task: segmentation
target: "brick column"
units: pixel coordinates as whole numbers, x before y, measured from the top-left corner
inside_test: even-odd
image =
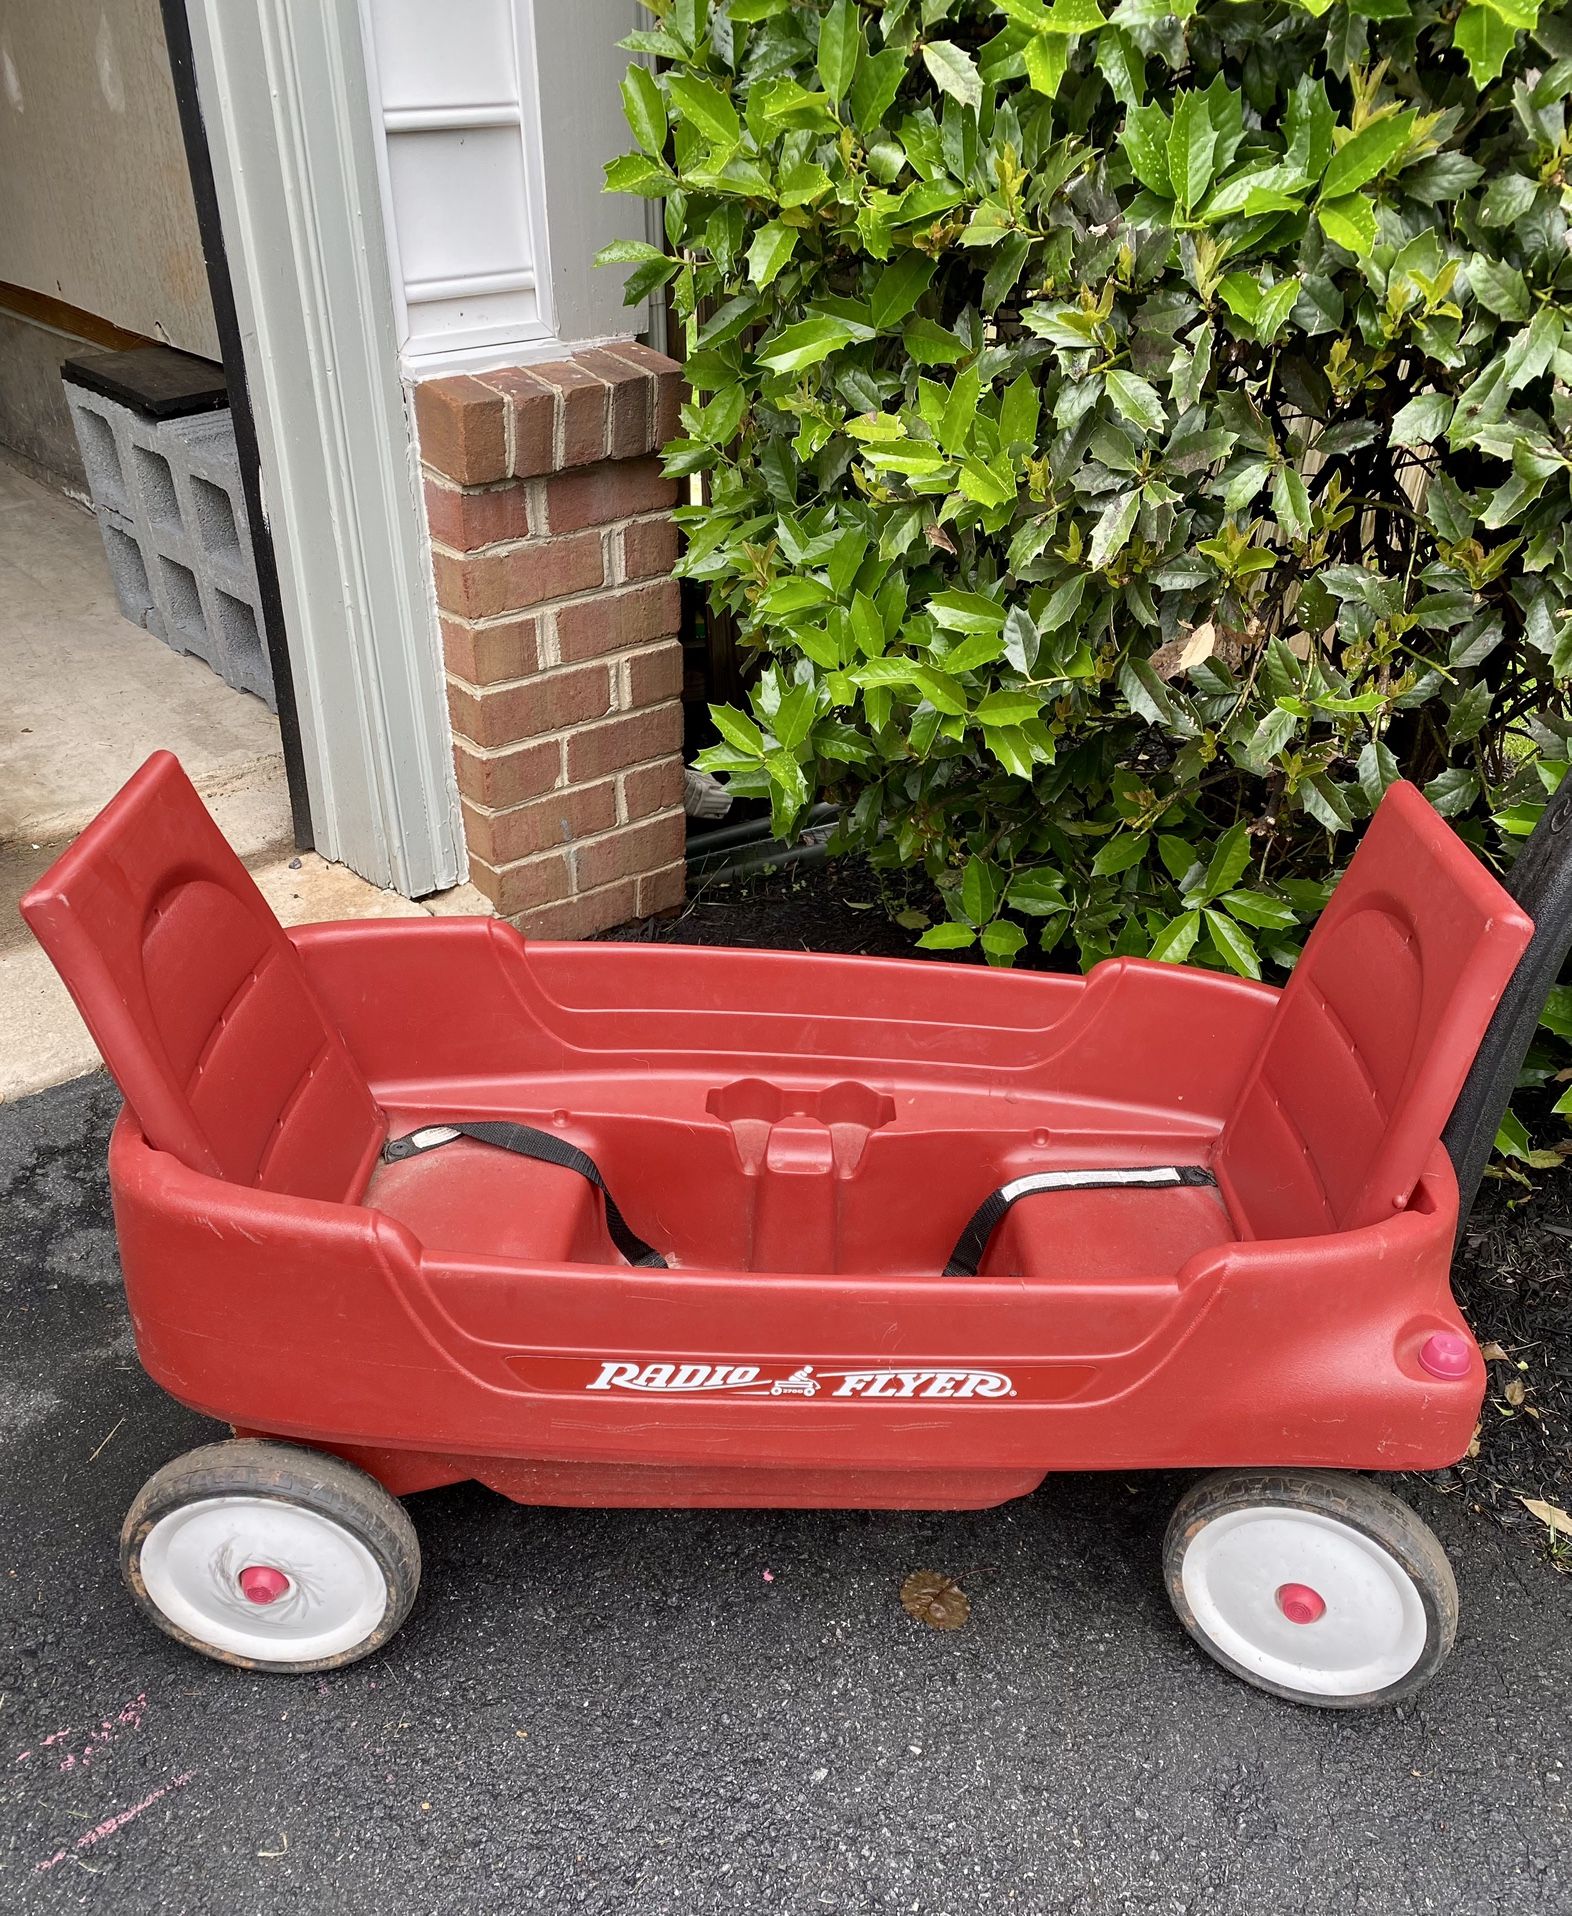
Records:
[[[617,344],[560,362],[422,382],[414,397],[471,879],[502,914],[536,937],[578,937],[678,904],[683,894],[681,651],[672,482],[662,479],[655,450],[676,434],[680,375],[674,363],[638,344]]]

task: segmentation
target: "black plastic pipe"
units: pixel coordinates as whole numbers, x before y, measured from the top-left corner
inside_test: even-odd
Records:
[[[1552,796],[1527,843],[1503,883],[1534,923],[1534,934],[1502,996],[1443,1133],[1443,1141],[1456,1172],[1460,1195],[1459,1239],[1477,1194],[1501,1122],[1509,1105],[1548,996],[1572,949],[1572,777],[1567,777]]]

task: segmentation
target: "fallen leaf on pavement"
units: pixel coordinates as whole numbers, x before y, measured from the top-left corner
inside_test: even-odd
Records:
[[[901,1586],[900,1600],[908,1615],[936,1629],[949,1630],[958,1628],[968,1620],[970,1606],[967,1594],[952,1580],[934,1571],[917,1571],[908,1576]]]

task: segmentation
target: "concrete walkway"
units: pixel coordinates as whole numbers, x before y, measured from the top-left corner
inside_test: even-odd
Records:
[[[1261,1916],[1566,1916],[1572,1900],[1572,1584],[1523,1541],[1417,1479],[1398,1483],[1452,1554],[1464,1606],[1456,1658],[1410,1708],[1355,1717],[1299,1709],[1242,1686],[1203,1658],[1173,1620],[1158,1572],[1162,1529],[1184,1479],[1118,1475],[1052,1479],[1032,1498],[980,1514],[586,1511],[519,1508],[471,1486],[411,1498],[426,1569],[416,1612],[385,1651],[341,1673],[292,1679],[226,1670],[180,1649],[139,1619],[120,1583],[116,1532],[141,1482],[178,1452],[227,1433],[167,1399],[139,1369],[126,1318],[102,1176],[113,1089],[93,1077],[0,1111],[0,1885],[15,1916],[71,1911],[344,1913],[593,1912],[595,1916]],[[909,1621],[897,1602],[904,1576],[928,1567],[956,1576],[973,1598],[966,1627],[943,1635]]]
[[[431,910],[490,912],[489,904],[469,886],[416,905],[310,853],[296,859],[277,724],[262,702],[228,687],[201,662],[176,652],[120,617],[92,513],[0,462],[0,1102],[94,1070],[98,1054],[58,979],[15,911],[22,893],[155,748],[172,749],[285,924],[340,918],[419,914]]]

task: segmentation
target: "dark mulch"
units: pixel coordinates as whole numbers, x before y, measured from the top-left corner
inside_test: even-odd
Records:
[[[1572,1549],[1523,1506],[1523,1496],[1572,1509],[1572,1169],[1535,1174],[1530,1188],[1505,1178],[1486,1178],[1454,1269],[1455,1293],[1490,1360],[1490,1384],[1474,1456],[1430,1480],[1532,1538],[1572,1570]],[[797,864],[734,881],[701,883],[678,914],[611,934],[612,938],[926,958],[936,962],[975,962],[971,955],[917,953],[915,932],[893,922],[892,913],[907,902],[888,880],[852,860]]]
[[[1522,1507],[1521,1496],[1572,1509],[1572,1175],[1566,1168],[1535,1174],[1530,1190],[1503,1178],[1488,1178],[1471,1217],[1452,1273],[1455,1292],[1489,1359],[1490,1384],[1480,1426],[1477,1454],[1441,1477],[1512,1526],[1528,1526],[1544,1538],[1542,1521]],[[1572,1570],[1572,1548],[1557,1538],[1555,1555]]]

